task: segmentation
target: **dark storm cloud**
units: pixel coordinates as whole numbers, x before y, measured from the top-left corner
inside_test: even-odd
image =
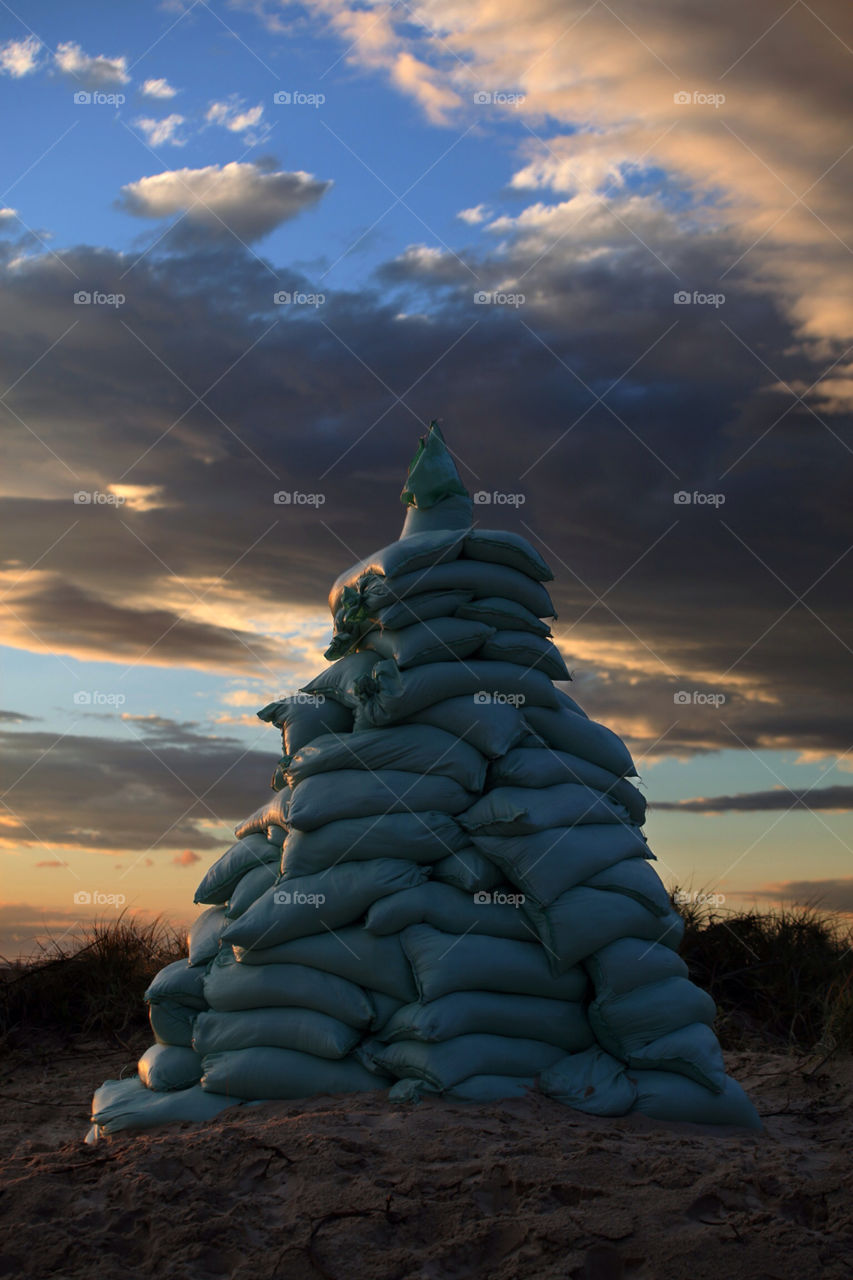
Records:
[[[745,812],[783,810],[797,810],[846,811],[853,808],[853,786],[835,785],[795,791],[782,786],[777,789],[726,796],[700,797],[671,803],[658,802],[651,805],[651,809],[710,814],[734,811]]]
[[[772,891],[755,891],[773,897],[787,899],[795,903],[813,905],[823,909],[853,914],[853,878],[849,878],[787,882]]]

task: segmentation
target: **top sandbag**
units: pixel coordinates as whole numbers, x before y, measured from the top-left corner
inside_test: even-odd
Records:
[[[514,532],[503,530],[488,530],[477,527],[470,532],[465,539],[462,553],[465,558],[501,564],[514,568],[539,581],[552,581],[555,575],[540,554],[524,537]]]
[[[473,502],[461,480],[437,423],[433,420],[426,437],[422,437],[409,469],[400,500],[406,508],[406,519],[400,536],[404,541],[427,530],[446,529],[470,529],[473,519]]]

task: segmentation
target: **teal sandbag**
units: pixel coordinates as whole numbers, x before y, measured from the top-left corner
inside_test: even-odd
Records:
[[[196,892],[194,901],[199,904],[221,905],[227,902],[239,882],[246,873],[256,867],[271,863],[279,864],[281,856],[280,847],[270,842],[264,835],[254,834],[238,841],[209,868]]]
[[[434,726],[444,730],[478,750],[482,755],[490,759],[501,756],[519,742],[527,731],[521,712],[511,702],[499,701],[478,702],[467,695],[442,700],[408,718],[406,724]]]
[[[583,1000],[588,990],[588,977],[578,966],[557,976],[551,973],[545,953],[538,943],[476,935],[459,936],[437,930],[427,925],[413,925],[402,933],[402,944],[413,970],[419,1000],[430,1001],[454,991],[493,991],[573,1001]]]
[[[357,562],[338,576],[329,593],[329,607],[333,617],[339,608],[345,587],[356,587],[359,581],[368,575],[386,578],[410,574],[441,562],[455,559],[460,554],[467,533],[466,529],[450,529],[444,528],[409,535],[404,539],[398,540]]]
[[[671,947],[632,937],[623,937],[592,953],[583,963],[598,993],[608,992],[618,996],[635,989],[671,978],[688,978],[688,966]]]
[[[227,921],[224,908],[216,906],[209,908],[198,916],[189,929],[188,938],[189,962],[191,966],[204,966],[218,953],[222,933]]]
[[[523,896],[511,890],[468,893],[446,884],[431,881],[412,888],[394,893],[373,904],[367,914],[365,927],[369,932],[382,936],[399,932],[413,924],[425,923],[452,933],[479,933],[530,941],[536,934],[519,910]]]
[[[559,828],[522,836],[484,836],[477,834],[470,837],[478,850],[498,867],[508,881],[517,886],[525,895],[527,901],[547,906],[568,890],[601,871],[630,857],[654,858],[639,828],[622,824],[584,824],[579,826]]]
[[[586,824],[629,823],[629,817],[626,809],[611,797],[580,784],[564,783],[538,789],[526,787],[499,787],[485,793],[467,810],[458,814],[458,823],[472,835],[527,835],[556,828]]]
[[[484,756],[472,745],[442,728],[426,725],[409,724],[385,728],[381,732],[374,729],[357,731],[347,735],[323,735],[291,758],[287,770],[288,782],[293,787],[310,777],[336,770],[381,770],[386,768],[423,774],[440,775],[452,778],[468,791],[481,792],[485,781],[486,763]]]
[[[672,910],[669,895],[656,871],[643,858],[633,857],[621,861],[589,878],[583,882],[584,887],[621,894],[632,899],[659,917],[669,916]]]
[[[337,702],[353,712],[359,707],[360,701],[356,691],[362,678],[370,674],[377,660],[377,655],[367,652],[349,654],[334,662],[301,688],[301,693],[307,697]]]
[[[761,1131],[764,1127],[757,1112],[740,1086],[731,1077],[726,1077],[724,1091],[716,1094],[695,1081],[668,1071],[632,1069],[629,1074],[636,1084],[637,1096],[633,1110],[657,1119],[668,1121],[683,1121],[702,1124],[729,1125]]]
[[[483,622],[498,629],[505,629],[529,632],[544,637],[550,637],[551,633],[549,626],[528,609],[514,601],[496,596],[463,602],[456,608],[456,616]]]
[[[668,977],[619,995],[606,990],[598,994],[589,1007],[589,1019],[601,1046],[616,1057],[625,1060],[634,1052],[665,1035],[693,1023],[703,1023],[710,1027],[716,1016],[716,1005],[709,994],[684,977]]]
[[[529,1076],[546,1068],[563,1056],[563,1050],[551,1044],[521,1038],[496,1035],[462,1035],[442,1042],[432,1043],[415,1040],[403,1040],[387,1045],[375,1040],[364,1042],[358,1052],[360,1057],[365,1056],[386,1072],[396,1077],[414,1077],[437,1089],[444,1090],[472,1076],[483,1074]]]
[[[187,1048],[191,1048],[194,1022],[200,1011],[196,1009],[192,1009],[171,1000],[164,1000],[149,1004],[149,1022],[157,1043]]]
[[[360,1040],[361,1032],[338,1019],[312,1009],[279,1006],[231,1012],[208,1012],[199,1014],[195,1024],[193,1046],[196,1052],[203,1057],[211,1053],[264,1046],[295,1050],[328,1059],[344,1058]]]
[[[553,680],[565,681],[571,678],[564,659],[553,642],[525,631],[503,630],[497,631],[484,641],[477,655],[485,659],[517,663],[526,668],[535,668]]]
[[[623,895],[578,886],[564,893],[546,908],[526,899],[523,909],[534,927],[546,951],[553,972],[559,974],[584,960],[595,951],[620,937],[629,936],[663,943],[676,951],[683,937],[684,925],[682,917],[672,909],[666,916],[655,915],[636,901]]]
[[[426,1004],[414,1003],[400,1008],[373,1037],[387,1044],[401,1039],[440,1042],[462,1035],[483,1034],[534,1040],[558,1046],[567,1052],[579,1052],[594,1043],[594,1037],[582,1003],[533,996],[479,991],[462,991],[450,993]]]
[[[537,1088],[535,1076],[506,1076],[485,1074],[469,1077],[459,1082],[446,1091],[446,1096],[458,1100],[479,1103],[485,1103],[515,1098],[524,1098]]]
[[[411,970],[398,935],[379,937],[370,934],[360,925],[300,938],[274,947],[261,949],[234,948],[242,969],[287,964],[311,967],[326,975],[333,975],[362,987],[371,988],[407,1002],[415,1001],[417,994]]]
[[[398,630],[386,629],[368,632],[359,643],[359,651],[370,651],[382,658],[393,659],[401,669],[433,662],[467,658],[481,647],[494,633],[494,629],[479,622],[453,617],[444,617],[412,625]]]
[[[726,1072],[720,1044],[712,1028],[702,1021],[688,1024],[666,1034],[631,1052],[625,1060],[631,1069],[657,1069],[673,1072],[692,1079],[714,1092],[723,1092],[725,1088]]]
[[[139,1058],[137,1067],[140,1080],[150,1090],[161,1092],[184,1089],[198,1083],[201,1077],[201,1060],[191,1048],[155,1043]]]
[[[289,789],[285,787],[275,792],[270,796],[247,818],[235,828],[235,836],[239,840],[256,833],[262,833],[266,835],[270,827],[276,827],[286,830],[287,826],[286,814],[289,797]]]
[[[270,1047],[255,1047],[209,1054],[204,1058],[204,1072],[201,1083],[204,1091],[254,1100],[269,1100],[299,1098],[317,1095],[369,1091],[387,1088],[389,1081],[370,1072],[353,1058],[332,1060],[293,1050]]]
[[[476,527],[469,532],[464,541],[462,555],[466,558],[506,565],[521,572],[538,581],[550,581],[555,576],[541,555],[526,538],[517,533],[505,530],[495,530]]]
[[[398,1009],[404,1007],[405,1002],[373,989],[366,989],[375,1011],[370,1028],[372,1033],[376,1034],[388,1021]]]
[[[561,1059],[541,1074],[538,1084],[542,1092],[567,1106],[588,1114],[600,1116],[624,1116],[631,1110],[638,1096],[638,1091],[632,1073],[627,1072],[625,1064],[596,1046],[592,1046],[583,1052],[575,1053]]]
[[[461,558],[451,562],[435,565],[419,572],[412,572],[390,578],[372,577],[359,584],[360,607],[373,616],[380,610],[415,593],[430,591],[459,589],[470,590],[475,598],[503,597],[519,603],[539,618],[556,617],[552,600],[546,588],[522,572],[504,565]]]
[[[298,694],[269,704],[256,713],[258,718],[272,724],[281,729],[285,754],[291,755],[312,740],[326,733],[347,733],[353,728],[352,712],[335,699],[313,698]]]
[[[293,830],[289,833],[282,852],[282,874],[286,878],[309,875],[326,870],[334,864],[380,858],[405,858],[421,864],[433,863],[467,846],[470,840],[452,816],[436,811],[427,811],[418,813],[401,813],[377,817],[356,818],[331,822],[311,832]]]
[[[409,596],[406,600],[388,606],[377,614],[376,622],[380,628],[394,630],[441,617],[456,616],[465,617],[458,610],[472,599],[472,592],[464,590],[426,592]],[[485,622],[489,625],[488,619],[472,619]]]
[[[226,918],[230,921],[240,917],[272,887],[276,884],[280,874],[278,862],[260,865],[245,873],[236,886],[226,906]]]
[[[190,1122],[197,1123],[211,1119],[227,1108],[239,1105],[242,1099],[206,1092],[198,1085],[175,1092],[157,1093],[150,1091],[137,1076],[119,1080],[107,1080],[94,1094],[91,1117],[94,1127],[90,1134],[91,1141],[127,1130],[143,1130],[171,1123]]]
[[[314,1009],[360,1029],[367,1029],[374,1020],[375,1010],[369,998],[359,986],[333,974],[303,964],[277,963],[266,965],[233,964],[224,966],[214,963],[205,979],[205,991],[209,1005],[215,1011],[232,1012],[250,1009],[282,1006]]]
[[[548,787],[562,783],[579,783],[609,794],[627,809],[631,822],[641,826],[645,818],[646,802],[642,794],[632,783],[599,766],[567,753],[543,747],[519,745],[500,758],[491,762],[488,768],[487,785],[489,789],[500,786],[521,787]]]
[[[191,967],[187,959],[175,961],[161,969],[150,983],[144,994],[144,999],[150,1003],[166,1000],[174,1001],[197,1010],[205,1009],[207,1005],[204,993],[204,969]]]
[[[448,501],[455,501],[457,505],[453,510],[464,509],[468,516],[466,527],[470,527],[473,517],[473,503],[459,476],[457,469],[437,422],[432,420],[427,433],[420,437],[418,446],[409,466],[400,499],[407,511],[407,522],[413,511],[425,516],[435,514],[442,518]],[[459,527],[455,522],[449,525],[427,524],[429,528]]]
[[[289,807],[289,822],[291,830],[312,831],[331,822],[392,814],[434,811],[455,814],[470,807],[474,795],[451,778],[439,774],[423,775],[392,768],[368,771],[342,768],[331,777],[321,774],[306,778],[295,787]]]
[[[503,885],[504,877],[499,868],[470,844],[436,862],[431,868],[433,881],[448,884],[467,893],[489,892]]]
[[[400,535],[401,539],[432,529],[457,528],[469,528],[472,521],[472,504],[469,495],[452,494],[445,497],[427,510],[411,505],[407,508],[407,512]]]
[[[524,706],[524,717],[531,729],[550,746],[589,761],[619,776],[634,776],[637,772],[627,747],[617,735],[604,725],[580,715],[563,705],[557,710],[532,704]]]
[[[481,660],[458,662],[436,662],[402,672],[392,660],[379,660],[370,675],[359,682],[355,718],[355,728],[379,727],[411,717],[436,703],[459,696],[467,696],[484,703],[504,698],[526,709],[534,704],[553,708],[556,704],[556,695],[551,681],[541,672],[524,669],[512,663]]]
[[[314,875],[288,879],[267,890],[257,902],[226,928],[223,937],[226,942],[249,947],[271,947],[294,939],[351,924],[385,896],[423,884],[428,873],[424,868],[405,859],[373,859],[362,862],[346,862]]]

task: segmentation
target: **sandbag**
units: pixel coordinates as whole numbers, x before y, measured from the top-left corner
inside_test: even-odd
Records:
[[[138,1061],[137,1067],[140,1080],[149,1089],[160,1092],[187,1088],[198,1083],[201,1077],[201,1060],[193,1050],[188,1048],[156,1043],[147,1050]]]
[[[627,809],[631,822],[641,826],[645,820],[646,802],[641,792],[629,781],[579,757],[553,749],[520,744],[489,764],[487,776],[487,789],[503,786],[541,788],[569,782],[579,783],[609,794]]]
[[[221,935],[227,923],[227,918],[223,907],[214,906],[201,913],[192,924],[188,933],[189,965],[194,966],[204,966],[218,953]]]
[[[360,699],[356,692],[362,678],[370,674],[377,661],[377,655],[370,652],[351,653],[337,660],[301,688],[301,692],[312,698],[321,698],[339,703],[353,712],[360,706]]]
[[[561,705],[559,711],[531,703],[523,707],[524,718],[532,730],[544,739],[549,746],[583,758],[619,776],[634,776],[637,772],[627,748],[620,738],[607,727]]]
[[[659,1069],[689,1077],[713,1092],[722,1093],[725,1089],[726,1073],[720,1044],[713,1030],[705,1022],[696,1022],[678,1028],[634,1050],[625,1057],[631,1069]]]
[[[483,1103],[514,1098],[524,1098],[536,1088],[535,1076],[507,1076],[482,1074],[470,1077],[454,1085],[446,1091],[446,1096],[457,1100]]]
[[[413,924],[426,923],[450,933],[480,933],[494,936],[530,940],[535,937],[535,932],[519,910],[522,895],[511,891],[470,894],[449,885],[431,881],[390,895],[374,903],[366,914],[365,929],[379,936],[397,933]]]
[[[454,658],[466,658],[479,649],[494,633],[494,629],[482,623],[454,617],[439,617],[430,621],[415,624],[397,630],[389,629],[368,632],[359,642],[359,651],[370,651],[383,658],[394,660],[400,669],[440,661],[450,661]]]
[[[595,889],[580,887],[566,891],[546,908],[526,899],[523,909],[546,950],[553,973],[558,974],[570,969],[595,951],[620,937],[627,936],[662,942],[676,951],[683,937],[684,925],[682,917],[672,909],[666,916],[656,916],[631,898]]]
[[[731,1077],[726,1077],[723,1091],[717,1094],[685,1076],[666,1071],[632,1069],[629,1074],[637,1086],[637,1097],[632,1110],[661,1120],[736,1126],[759,1131],[764,1127],[758,1114],[741,1087]]]
[[[407,575],[443,561],[454,559],[459,555],[466,537],[466,530],[445,528],[410,534],[404,539],[393,542],[372,555],[362,559],[339,575],[329,592],[329,606],[333,617],[338,610],[345,587],[356,587],[360,579],[368,575],[386,577]]]
[[[333,974],[300,964],[282,963],[266,965],[233,964],[225,965],[214,964],[205,978],[205,994],[210,1008],[216,1011],[229,1012],[268,1007],[295,1007],[312,1009],[338,1019],[353,1027],[367,1030],[374,1018],[374,1007],[364,991],[357,985]]]
[[[449,590],[447,591],[432,591],[409,595],[405,601],[397,602],[378,612],[375,624],[380,628],[394,630],[441,617],[456,616],[460,607],[472,600],[472,592],[464,590]],[[476,620],[491,625],[486,618]]]
[[[144,1130],[171,1123],[186,1122],[198,1123],[211,1119],[227,1108],[239,1105],[243,1099],[203,1091],[199,1085],[170,1093],[156,1093],[146,1088],[138,1076],[124,1079],[106,1081],[94,1094],[91,1118],[93,1126],[86,1138],[87,1143],[126,1130]]]
[[[605,989],[589,1006],[589,1018],[601,1046],[616,1057],[625,1060],[632,1052],[669,1033],[692,1023],[703,1023],[710,1027],[716,1016],[716,1005],[709,994],[684,977],[672,977],[646,984],[619,996]]]
[[[293,830],[289,833],[282,852],[282,874],[286,879],[315,873],[341,862],[400,856],[422,864],[434,862],[469,845],[468,838],[454,818],[444,813],[427,811],[334,821],[310,832]]]
[[[427,875],[425,869],[405,859],[371,859],[366,861],[343,863],[311,876],[289,878],[270,889],[252,906],[224,930],[223,938],[227,943],[256,948],[267,948],[298,938],[351,924],[385,896],[423,884]]]
[[[282,965],[309,966],[326,975],[333,975],[362,987],[371,988],[406,1002],[416,1000],[416,990],[410,967],[398,935],[379,937],[369,933],[360,925],[300,938],[273,947],[261,949],[236,947],[235,952],[239,961],[238,968],[275,967]]]
[[[617,996],[644,986],[672,978],[688,978],[688,968],[683,959],[671,947],[632,937],[623,937],[594,952],[584,960],[583,965],[589,974],[598,993],[606,991]]]
[[[541,672],[524,669],[512,663],[479,660],[462,662],[435,662],[401,672],[392,660],[379,660],[368,677],[362,677],[358,683],[359,697],[355,710],[355,728],[378,727],[414,716],[427,707],[450,698],[466,696],[486,704],[506,698],[518,706],[539,705],[552,708],[557,704],[552,682]]]
[[[461,991],[448,994],[426,1004],[414,1003],[400,1008],[373,1037],[385,1044],[400,1040],[444,1041],[461,1035],[482,1034],[530,1039],[558,1046],[569,1052],[580,1052],[595,1041],[582,1003],[533,996],[479,991]]]
[[[413,594],[430,591],[462,589],[471,591],[474,599],[496,597],[506,598],[519,603],[539,618],[557,617],[547,588],[524,573],[507,566],[468,559],[458,559],[452,562],[439,564],[423,570],[389,578],[375,577],[365,579],[358,587],[360,609],[373,617],[382,609]]]
[[[487,758],[500,757],[520,740],[527,731],[521,712],[512,702],[498,700],[476,701],[467,695],[442,700],[406,719],[406,723],[438,727],[469,744]],[[382,732],[390,732],[386,727]]]
[[[639,829],[628,825],[615,824],[593,824],[553,829],[522,836],[488,836],[476,834],[470,837],[477,849],[497,866],[505,878],[524,892],[526,900],[546,907],[565,892],[604,869],[630,857],[654,858]]]
[[[525,631],[501,630],[495,632],[485,640],[479,650],[478,657],[490,660],[514,662],[526,668],[535,668],[553,680],[572,680],[565,661],[553,642]]]
[[[529,632],[544,637],[550,637],[551,633],[549,626],[528,609],[514,601],[497,596],[475,599],[470,599],[460,603],[456,609],[456,616],[482,622],[495,628]]]
[[[361,1032],[338,1019],[312,1009],[279,1006],[232,1012],[208,1012],[197,1015],[192,1043],[196,1052],[203,1057],[212,1053],[264,1046],[295,1050],[328,1059],[344,1058],[360,1040]]]
[[[468,791],[481,792],[485,780],[486,762],[480,751],[449,731],[429,725],[408,724],[384,728],[381,732],[374,729],[356,731],[346,736],[326,735],[316,739],[291,758],[286,772],[292,788],[309,777],[342,769],[380,770],[388,768],[422,774],[435,774],[452,778]]]
[[[427,925],[413,925],[402,932],[402,944],[413,971],[419,1000],[430,1001],[454,991],[494,991],[572,1001],[583,1000],[588,990],[588,979],[581,967],[570,969],[557,976],[552,974],[544,951],[538,943],[474,935],[460,936],[439,931]]]
[[[517,533],[505,530],[489,530],[476,526],[467,535],[462,546],[462,555],[466,558],[507,565],[539,581],[553,580],[553,572],[540,554],[527,539]]]
[[[643,858],[634,857],[624,860],[583,881],[586,887],[617,893],[630,897],[655,915],[668,916],[672,909],[668,893],[654,869]]]
[[[194,1022],[200,1010],[190,1008],[175,1001],[163,1000],[149,1004],[149,1020],[156,1042],[160,1044],[191,1048]]]
[[[279,866],[277,862],[260,865],[245,873],[236,886],[226,906],[226,918],[230,921],[238,918],[268,890],[275,885],[279,877]]]
[[[406,479],[400,498],[407,512],[401,539],[409,534],[409,523],[413,516],[420,516],[427,528],[445,528],[470,527],[473,517],[473,502],[462,482],[437,422],[432,421],[425,436],[420,437],[418,447],[409,465]],[[467,520],[452,519],[445,525],[449,506],[456,515],[466,514]]]
[[[367,988],[367,993],[374,1007],[374,1016],[371,1022],[371,1031],[375,1034],[384,1026],[397,1010],[403,1007],[406,1002],[396,999],[382,992]]]
[[[239,882],[247,872],[261,865],[280,862],[281,855],[280,848],[260,834],[254,834],[240,840],[230,848],[208,869],[195,894],[194,903],[220,905],[227,902]]]
[[[323,774],[306,778],[295,787],[287,813],[291,830],[312,831],[331,822],[392,814],[438,811],[454,815],[470,807],[474,795],[451,778],[440,774],[425,775],[394,769],[369,770],[341,769],[336,771],[332,780]]]
[[[629,823],[628,811],[610,796],[580,784],[565,783],[537,789],[525,787],[499,787],[485,793],[467,810],[458,814],[457,821],[473,837],[477,835],[527,835],[556,828],[588,824]]]
[[[353,728],[352,714],[341,702],[331,698],[313,697],[300,693],[269,704],[257,712],[258,719],[274,724],[281,729],[285,754],[291,755],[315,738],[327,733],[347,733]]]
[[[289,788],[283,788],[275,792],[268,798],[246,819],[235,828],[235,835],[238,840],[255,833],[266,833],[270,827],[278,827],[286,830],[287,826],[286,814],[289,797]]]
[[[150,983],[144,994],[144,1000],[150,1003],[168,1000],[177,1002],[185,1006],[199,1010],[205,1009],[207,1005],[204,993],[204,969],[191,967],[187,959],[175,961],[161,969]]]
[[[332,1060],[293,1050],[270,1047],[255,1047],[209,1054],[205,1058],[201,1086],[207,1092],[256,1100],[268,1100],[298,1098],[323,1094],[358,1092],[386,1088],[389,1082],[370,1072],[352,1057],[339,1060]]]
[[[539,1088],[543,1093],[572,1108],[588,1114],[602,1116],[620,1116],[628,1114],[637,1099],[638,1090],[632,1074],[626,1071],[625,1064],[596,1046],[592,1046],[581,1053],[573,1053],[543,1071],[539,1079]]]
[[[504,877],[500,869],[470,844],[432,864],[431,877],[434,881],[448,884],[467,893],[489,892],[504,884]]]
[[[444,1090],[474,1075],[486,1074],[528,1076],[546,1068],[563,1056],[563,1050],[553,1045],[533,1040],[495,1035],[465,1035],[434,1044],[416,1040],[402,1040],[387,1045],[375,1040],[366,1041],[358,1050],[358,1057],[369,1056],[376,1065],[389,1074],[417,1078],[437,1089]]]

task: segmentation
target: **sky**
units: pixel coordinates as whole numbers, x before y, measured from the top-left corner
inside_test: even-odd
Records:
[[[582,706],[628,742],[650,807],[646,830],[664,882],[732,908],[806,903],[853,913],[850,575],[853,347],[850,85],[853,15],[842,0],[714,5],[510,0],[347,0],[57,4],[1,4],[0,381],[3,647],[0,955],[14,956],[124,910],[188,923],[203,870],[233,842],[233,827],[265,800],[280,741],[254,712],[318,673],[331,632],[326,594],[340,571],[399,536],[405,469],[429,420],[438,419],[484,525],[523,532],[554,568],[555,634]]]

